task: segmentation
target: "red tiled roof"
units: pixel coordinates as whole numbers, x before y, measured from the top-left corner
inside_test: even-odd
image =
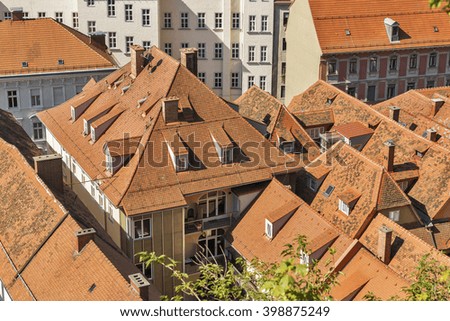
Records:
[[[348,123],[337,126],[334,127],[333,130],[339,133],[345,137],[350,139],[353,138],[361,136],[373,134],[374,131],[366,126],[359,122],[352,122]]]
[[[0,75],[21,74],[27,74],[47,72],[60,72],[74,70],[83,70],[108,69],[115,68],[116,65],[112,57],[106,53],[106,46],[103,50],[91,43],[89,37],[67,26],[52,19],[48,18],[46,19],[27,19],[19,21],[7,20],[0,22],[0,46],[2,49],[0,53]],[[28,62],[28,67],[22,67],[22,62]],[[59,59],[63,61],[63,64],[58,63]]]
[[[444,11],[437,9],[430,9],[427,1],[410,1],[402,0],[394,2],[387,0],[367,1],[362,6],[360,1],[354,0],[341,0],[338,7],[334,0],[309,0],[312,15],[318,39],[323,53],[329,54],[336,53],[402,49],[411,48],[450,46],[450,18]],[[391,43],[387,35],[384,18],[390,18],[399,23],[400,29],[400,41]],[[434,26],[438,27],[439,32],[434,32]],[[349,36],[345,31],[349,30]]]

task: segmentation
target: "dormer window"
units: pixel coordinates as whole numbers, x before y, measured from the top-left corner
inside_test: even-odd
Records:
[[[233,150],[231,147],[230,149],[226,149],[222,150],[222,162],[225,164],[231,163],[233,160]]]
[[[268,238],[272,239],[273,237],[273,226],[271,222],[269,220],[265,219],[265,233]]]
[[[399,23],[390,18],[385,18],[384,21],[385,26],[388,37],[391,43],[394,42],[398,42],[399,40],[400,29],[399,28]]]
[[[23,63],[22,61],[22,66],[23,68],[27,68],[28,66],[28,62],[24,61]]]
[[[169,155],[171,159],[176,172],[186,171],[189,167],[189,152],[178,132],[171,131],[164,134],[164,135],[168,149]]]
[[[182,171],[186,171],[188,168],[188,159],[187,155],[180,155],[176,157],[176,171],[178,172]]]
[[[281,149],[284,153],[289,154],[294,153],[295,146],[295,142],[293,141],[291,141],[289,142],[286,141],[281,143]]]
[[[89,122],[85,119],[83,120],[84,126],[83,136],[84,134],[85,136],[89,134],[90,133],[90,129]]]
[[[225,164],[229,163],[233,161],[233,151],[234,145],[230,138],[226,132],[223,126],[222,127],[210,128],[210,134],[221,163]]]
[[[345,201],[339,200],[339,210],[344,213],[344,214],[349,215],[350,211],[350,209],[349,205],[344,202]]]
[[[393,210],[395,211],[390,211],[389,214],[389,218],[395,222],[398,222],[400,219],[400,210]]]
[[[62,59],[58,59],[58,65],[64,65],[64,60]]]
[[[312,191],[316,192],[318,188],[318,184],[319,185],[316,179],[311,176],[308,176],[308,186]]]
[[[76,112],[74,106],[71,106],[71,117],[72,121],[75,121],[76,119]]]
[[[131,86],[129,85],[125,86],[122,88],[122,94],[125,94]]]
[[[309,265],[310,261],[309,255],[304,251],[302,250],[301,249],[299,254],[300,260],[300,264],[307,265]]]

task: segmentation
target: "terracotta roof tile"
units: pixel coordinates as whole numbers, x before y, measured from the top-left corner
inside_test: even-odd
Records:
[[[414,48],[450,45],[450,27],[448,15],[443,10],[429,8],[428,2],[418,2],[411,5],[410,1],[399,1],[395,4],[388,0],[373,1],[362,6],[357,0],[341,0],[338,8],[332,0],[309,0],[312,15],[318,39],[323,53],[335,53],[364,51],[391,50],[405,48]],[[387,16],[400,24],[400,41],[391,43],[387,35],[384,20]],[[438,26],[439,32],[434,31],[434,26]],[[346,35],[346,30],[350,30],[350,35]]]
[[[366,126],[359,122],[352,122],[348,123],[337,126],[334,127],[333,130],[350,139],[353,138],[366,135],[372,135],[374,131]]]
[[[450,248],[450,222],[438,222],[433,224],[433,226],[428,228],[424,227],[420,227],[408,230],[412,233],[429,244],[429,245],[438,249],[442,251],[448,251]]]
[[[311,127],[320,125],[324,125],[333,124],[334,122],[334,118],[332,109],[324,109],[324,110],[301,112],[299,112],[294,114],[298,119],[301,125],[305,127]]]
[[[106,46],[103,50],[96,46],[90,43],[89,37],[81,33],[51,19],[26,19],[19,21],[5,20],[0,23],[0,46],[2,49],[0,53],[0,75],[21,74],[75,70],[82,70],[108,68],[108,69],[115,68],[116,65],[112,57],[106,53]],[[27,62],[29,67],[22,67],[22,62]],[[60,59],[63,63],[59,64]]]

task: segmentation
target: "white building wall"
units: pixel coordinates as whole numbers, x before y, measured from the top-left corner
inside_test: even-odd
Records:
[[[34,74],[18,76],[5,77],[0,77],[0,108],[12,113],[27,133],[35,142],[39,147],[43,148],[45,144],[45,135],[42,137],[36,137],[33,131],[33,123],[39,122],[35,115],[39,111],[50,108],[63,102],[72,97],[78,92],[80,92],[82,88],[89,80],[92,77],[97,80],[101,79],[110,73],[114,69],[105,69],[100,71],[80,72],[65,72],[41,74]],[[16,107],[10,107],[8,100],[8,91],[16,91],[18,103]],[[37,90],[41,96],[39,96],[40,104],[32,107],[31,95],[33,90],[33,95]],[[62,91],[62,96],[57,95]]]
[[[78,0],[79,21],[80,25],[79,30],[88,35],[88,21],[95,21],[96,32],[106,32],[106,43],[109,47],[109,40],[108,33],[116,32],[116,48],[110,48],[115,57],[121,66],[129,62],[129,53],[126,52],[126,37],[133,37],[133,43],[142,46],[144,41],[150,41],[152,45],[159,45],[159,35],[158,0],[128,0],[124,1],[120,0],[115,1],[115,16],[108,16],[107,0],[96,0],[93,6],[88,6],[86,0]],[[150,9],[150,25],[143,26],[142,9]],[[125,21],[125,5],[132,5],[132,21]]]
[[[1,279],[0,280],[0,301],[12,301],[11,297],[10,296],[7,291],[5,286]]]

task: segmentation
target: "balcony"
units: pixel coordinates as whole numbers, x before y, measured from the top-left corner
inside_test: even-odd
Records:
[[[231,225],[234,212],[229,212],[231,213],[227,213],[219,215],[201,219],[194,220],[190,220],[185,222],[185,234],[189,234],[199,232],[206,230],[229,227]]]

